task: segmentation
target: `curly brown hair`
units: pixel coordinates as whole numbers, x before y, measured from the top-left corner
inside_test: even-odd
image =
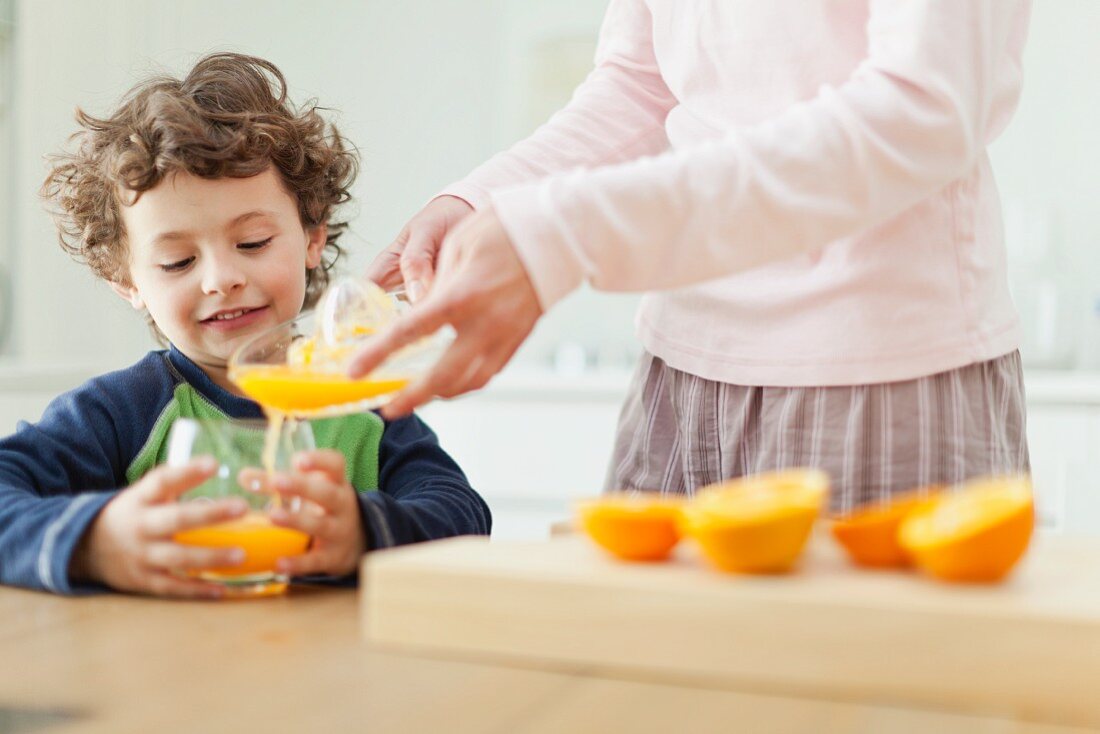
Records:
[[[125,95],[112,116],[97,119],[78,108],[75,117],[81,129],[69,139],[76,151],[54,156],[40,194],[56,204],[55,215],[61,247],[106,280],[129,285],[127,242],[119,207],[130,204],[171,174],[184,172],[207,179],[254,176],[274,165],[289,193],[295,197],[303,226],[328,225],[321,266],[308,271],[304,308],[313,305],[329,281],[330,272],[343,250],[337,243],[348,223],[331,221],[336,207],[350,200],[349,189],[358,171],[358,156],[334,126],[322,117],[315,99],[298,108],[288,100],[286,79],[277,67],[265,59],[234,53],[214,53],[201,58],[183,79],[160,75],[139,83]]]

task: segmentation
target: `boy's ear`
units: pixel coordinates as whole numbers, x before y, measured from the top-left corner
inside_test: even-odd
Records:
[[[109,284],[112,290],[120,297],[127,301],[136,310],[143,310],[145,307],[144,302],[138,291],[135,287],[121,284],[112,280]]]
[[[318,267],[321,263],[322,253],[327,240],[327,224],[321,224],[314,227],[308,228],[306,231],[308,239],[306,245],[306,265],[309,270]]]

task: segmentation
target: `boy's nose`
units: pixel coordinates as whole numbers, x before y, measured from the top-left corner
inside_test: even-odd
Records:
[[[204,293],[209,294],[228,293],[245,285],[246,279],[242,270],[222,261],[210,259],[203,273],[202,286]]]

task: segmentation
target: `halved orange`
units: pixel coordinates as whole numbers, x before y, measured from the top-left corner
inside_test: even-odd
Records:
[[[680,538],[679,524],[681,501],[656,495],[610,494],[603,497],[579,502],[576,507],[581,527],[595,543],[621,559],[635,561],[657,561],[667,557]]]
[[[809,536],[829,487],[827,475],[820,471],[796,469],[752,476],[720,483],[702,489],[697,496],[683,511],[683,531],[697,542],[705,556],[718,568],[725,571],[747,573],[781,573],[789,570],[797,560]]]
[[[967,582],[993,582],[1001,579],[1015,566],[1027,549],[1034,527],[1034,504],[1030,478],[1025,476],[983,478],[969,482],[941,496],[903,521],[899,533],[900,542],[919,568],[930,575],[943,580]]]
[[[910,565],[911,559],[898,540],[898,531],[904,519],[932,500],[929,494],[913,492],[885,503],[868,505],[845,517],[835,519],[830,528],[833,536],[847,552],[852,561],[859,565],[879,568],[902,567]],[[942,487],[929,488],[937,493]]]

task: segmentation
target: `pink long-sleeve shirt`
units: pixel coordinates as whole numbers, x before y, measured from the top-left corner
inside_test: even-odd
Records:
[[[713,380],[745,385],[801,386],[876,383],[916,378],[1005,354],[1019,346],[1018,319],[1008,292],[999,201],[985,147],[1005,128],[1018,100],[1030,0],[611,0],[600,36],[594,69],[565,108],[530,136],[443,192],[496,209],[526,268],[545,308],[586,280],[599,290],[646,291],[636,320],[644,347],[676,368]]]

